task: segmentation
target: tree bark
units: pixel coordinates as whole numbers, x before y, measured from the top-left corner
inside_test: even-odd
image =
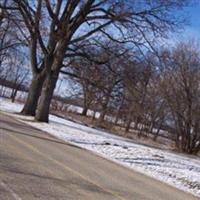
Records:
[[[86,116],[87,116],[88,109],[87,106],[84,106],[83,110],[81,114],[81,115]]]
[[[125,128],[125,133],[128,133],[132,122],[132,120],[133,119],[129,118]]]
[[[96,112],[97,111],[93,110],[92,120],[95,120],[96,118]]]
[[[14,103],[15,101],[15,99],[17,95],[18,90],[16,89],[15,88],[13,92],[12,90],[11,98],[11,102]]]
[[[105,102],[102,103],[102,110],[99,117],[98,122],[99,120],[99,124],[102,124],[104,121],[105,117],[107,113],[108,104],[110,99],[110,96],[111,90],[106,97]]]
[[[55,89],[58,78],[59,72],[59,70],[55,70],[57,71],[52,71],[48,73],[45,79],[45,81],[42,89],[41,96],[40,96],[37,108],[36,113],[35,119],[38,121],[44,122],[48,122],[48,118],[50,107],[51,100],[53,96],[54,89]]]
[[[122,116],[121,108],[122,107],[120,107],[117,112],[115,117],[114,124],[114,125],[118,125],[118,123],[121,119],[122,120],[121,114]]]
[[[120,118],[120,116],[121,112],[120,112],[123,106],[124,102],[124,96],[123,96],[119,107],[117,111],[115,119],[114,124],[117,125]]]
[[[120,112],[118,111],[115,118],[114,124],[117,125],[119,120]]]
[[[35,116],[36,112],[37,104],[38,104],[38,100],[40,96],[45,77],[41,75],[34,75],[32,79],[31,85],[30,85],[27,99],[26,100],[25,104],[21,112],[22,114],[26,115]]]
[[[87,116],[88,108],[88,104],[87,99],[86,90],[84,90],[84,102],[83,109],[81,115],[86,116]]]
[[[107,111],[106,108],[104,109],[103,110],[100,114],[99,119],[99,124],[103,123],[105,116]]]

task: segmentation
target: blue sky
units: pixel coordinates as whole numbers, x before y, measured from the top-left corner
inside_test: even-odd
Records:
[[[186,13],[187,11],[190,16],[190,18],[191,26],[195,29],[199,31],[200,31],[200,0],[193,6],[189,6],[191,7],[186,8]]]
[[[194,3],[180,11],[177,11],[179,16],[182,15],[186,17],[187,23],[185,26],[181,27],[181,29],[174,33],[172,32],[167,40],[164,40],[164,43],[161,42],[163,46],[163,44],[168,46],[169,45],[174,45],[181,41],[186,42],[192,40],[197,41],[200,47],[200,0],[191,0],[192,3],[192,1],[196,3]]]
[[[183,36],[186,37],[194,37],[194,38],[199,40],[200,42],[200,0],[196,0],[196,2],[195,4],[188,7],[183,10],[183,13],[187,15],[189,18],[189,25],[186,26],[183,32]]]

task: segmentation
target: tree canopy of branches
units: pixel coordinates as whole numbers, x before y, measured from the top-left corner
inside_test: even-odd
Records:
[[[185,152],[192,153],[197,153],[200,149],[200,84],[200,59],[199,48],[194,45],[195,44],[189,43],[185,44],[181,43],[171,52],[163,52],[163,57],[164,71],[160,81],[160,88],[161,94],[168,106],[171,117],[170,125],[174,128],[172,129],[177,136],[176,141],[177,146]]]
[[[49,108],[55,86],[58,79],[61,68],[68,62],[69,57],[76,54],[75,49],[79,48],[78,45],[80,41],[87,40],[94,36],[100,36],[119,43],[129,43],[140,49],[152,47],[155,37],[166,36],[167,31],[172,30],[180,23],[178,16],[174,14],[174,10],[181,8],[186,4],[186,1],[172,0],[174,1],[164,1],[160,0],[152,1],[147,0],[137,1],[113,0],[89,0],[85,1],[81,0],[68,0],[64,1],[46,0],[40,0],[36,1],[28,0],[8,0],[0,4],[0,7],[18,28],[18,32],[24,40],[28,46],[30,54],[30,60],[33,76],[27,100],[22,113],[30,115],[35,115],[35,118],[40,121],[48,121]]]
[[[200,114],[200,55],[198,46],[191,42],[176,44],[174,48],[168,48],[162,49],[159,53],[159,57],[151,53],[147,52],[145,58],[137,56],[135,51],[135,57],[130,54],[124,54],[113,58],[110,49],[103,49],[104,55],[108,55],[112,57],[108,62],[98,64],[90,60],[81,58],[74,61],[71,75],[76,75],[74,80],[80,83],[82,86],[84,105],[83,114],[87,116],[87,109],[93,110],[98,109],[100,115],[99,120],[102,122],[107,115],[110,120],[116,117],[115,122],[123,120],[126,133],[131,129],[137,132],[139,137],[143,134],[152,134],[155,141],[158,136],[161,129],[168,131],[168,136],[175,141],[177,148],[184,152],[191,153],[196,153],[200,151],[200,126],[199,128]],[[94,60],[101,57],[100,54],[94,54],[95,49],[88,48],[88,53],[91,54]],[[119,48],[115,47],[115,53],[123,49],[123,45]]]

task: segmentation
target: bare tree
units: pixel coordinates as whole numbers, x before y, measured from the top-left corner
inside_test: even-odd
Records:
[[[81,88],[82,93],[78,95],[83,99],[83,108],[82,115],[86,116],[88,111],[95,102],[96,104],[96,96],[97,90],[101,87],[99,83],[103,80],[100,80],[99,66],[101,62],[101,56],[96,45],[92,45],[84,47],[83,44],[81,50],[82,51],[76,52],[76,57],[71,60],[69,70],[61,71],[65,74],[68,74],[71,79],[79,84]]]
[[[18,92],[21,88],[21,91],[26,84],[27,84],[28,80],[29,71],[28,69],[24,67],[24,63],[23,61],[19,62],[19,58],[13,58],[12,61],[12,63],[10,63],[12,66],[12,72],[9,78],[12,84],[11,98],[12,102],[14,102]]]
[[[1,95],[5,95],[3,94],[5,90],[3,90],[5,83],[11,76],[11,72],[14,72],[13,66],[14,67],[13,63],[10,61],[17,57],[18,55],[21,61],[20,56],[22,56],[18,53],[20,52],[19,48],[22,44],[22,41],[20,41],[17,35],[16,31],[16,27],[12,22],[10,14],[4,9],[0,8],[0,76],[2,84],[1,89]],[[7,0],[2,0],[1,3],[4,6],[6,6]]]
[[[149,103],[147,99],[148,95],[148,89],[151,77],[152,72],[152,68],[150,64],[144,60],[134,60],[136,61],[131,61],[129,65],[127,65],[125,71],[126,75],[124,76],[125,88],[125,93],[128,105],[129,105],[126,129],[127,133],[132,123],[134,120],[134,128],[138,130],[138,126],[140,123],[140,128],[142,131],[142,126],[146,126],[147,118],[148,117],[147,112],[148,103]]]
[[[19,90],[23,91],[28,87],[26,87],[28,83],[29,79],[29,70],[27,66],[26,65],[26,59],[21,54],[21,52],[17,53],[19,54],[15,54],[11,53],[12,57],[7,57],[6,61],[3,64],[3,70],[1,74],[1,86],[2,84],[1,90],[1,94],[2,96],[10,94],[10,99],[11,97],[12,102],[14,102],[16,97]]]
[[[171,52],[168,52],[168,59],[165,55],[165,68],[164,73],[161,80],[161,88],[162,94],[166,101],[169,107],[172,120],[170,124],[176,135],[176,143],[178,148],[185,152],[190,153],[197,153],[200,149],[200,123],[199,125],[200,117],[200,58],[199,49],[193,43],[189,43],[185,44],[181,43]]]
[[[12,12],[19,30],[26,40],[30,51],[30,58],[32,69],[33,77],[27,100],[22,113],[27,114],[34,115],[37,107],[36,119],[40,121],[48,121],[48,116],[50,103],[57,80],[64,61],[70,53],[73,45],[82,40],[90,37],[95,34],[100,33],[104,36],[112,40],[120,42],[130,42],[138,46],[145,44],[149,46],[155,35],[160,36],[166,31],[176,26],[179,22],[175,16],[172,17],[172,11],[185,5],[185,1],[154,1],[146,1],[142,4],[135,2],[133,4],[128,1],[116,1],[112,0],[100,1],[90,0],[86,1],[76,0],[61,1],[45,0],[32,1],[20,0],[8,0],[6,5],[0,5],[0,7],[8,12]],[[37,104],[40,95],[40,99],[38,105]],[[118,33],[113,35],[113,32]]]

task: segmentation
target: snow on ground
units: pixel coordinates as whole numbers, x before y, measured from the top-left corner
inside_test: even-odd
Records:
[[[126,166],[147,175],[171,185],[200,197],[200,159],[197,157],[192,157],[176,154],[134,143],[130,140],[117,136],[112,135],[108,133],[63,119],[52,115],[50,115],[50,123],[38,123],[36,122],[32,123],[33,118],[16,115],[14,115],[24,122],[49,133],[63,140],[92,151],[106,158]],[[0,98],[0,110],[12,113],[21,111],[22,105],[16,103],[14,105],[8,100]]]
[[[1,85],[1,93],[0,91],[1,95],[2,95],[6,97],[10,98],[10,97],[12,93],[12,89],[8,87],[3,86],[3,88]],[[22,100],[26,99],[27,95],[27,92],[21,91],[20,90],[17,92],[16,99],[18,99]]]

